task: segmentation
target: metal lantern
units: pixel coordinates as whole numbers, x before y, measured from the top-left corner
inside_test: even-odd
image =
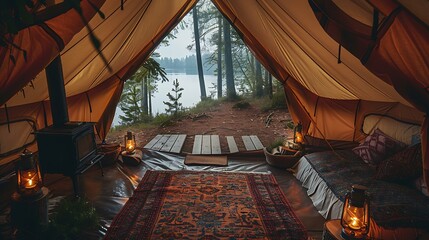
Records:
[[[302,127],[301,123],[298,123],[294,128],[294,133],[293,142],[295,143],[302,144],[303,142]]]
[[[124,136],[124,140],[125,148],[127,154],[133,154],[135,150],[136,145],[135,136],[131,131],[128,131],[126,136]]]
[[[43,187],[41,175],[38,163],[35,160],[32,152],[26,149],[25,149],[21,155],[19,161],[17,165],[17,177],[18,193],[25,197],[29,197],[41,195],[42,191],[42,185]]]
[[[341,220],[342,230],[341,234],[343,238],[348,239],[365,239],[369,231],[370,218],[369,215],[369,199],[365,192],[367,189],[366,187],[359,185],[353,185],[351,192],[347,193],[345,199],[342,216]]]

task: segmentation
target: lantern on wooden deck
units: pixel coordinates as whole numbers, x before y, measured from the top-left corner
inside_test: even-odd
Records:
[[[294,127],[294,131],[293,142],[298,144],[302,144],[304,142],[303,139],[302,131],[302,127],[301,123],[299,123]]]
[[[134,154],[136,146],[135,135],[130,131],[128,131],[126,136],[124,136],[124,141],[125,149],[127,154]]]
[[[38,163],[35,160],[32,152],[26,149],[25,149],[21,155],[19,161],[17,165],[17,177],[18,193],[25,197],[34,197],[39,196],[42,192],[42,185],[43,187],[41,175]]]
[[[359,185],[353,185],[351,192],[347,193],[345,199],[341,221],[342,229],[341,236],[346,239],[365,239],[369,231],[370,218],[369,215],[369,199],[365,193],[367,188],[363,186]]]

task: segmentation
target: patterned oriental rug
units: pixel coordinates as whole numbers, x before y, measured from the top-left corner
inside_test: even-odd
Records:
[[[286,200],[273,175],[269,174],[236,173],[226,172],[165,171],[147,171],[140,184],[135,190],[133,195],[113,221],[104,239],[226,239],[307,239],[306,231]]]

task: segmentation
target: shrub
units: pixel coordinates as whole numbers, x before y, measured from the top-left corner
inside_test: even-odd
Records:
[[[273,149],[284,145],[284,139],[282,138],[276,138],[274,141],[269,144],[269,146],[267,146],[267,150],[268,152],[272,152]]]
[[[45,239],[80,239],[81,236],[85,231],[97,229],[99,221],[99,217],[94,207],[88,202],[82,198],[66,199],[61,200],[55,212],[51,218],[46,234]]]

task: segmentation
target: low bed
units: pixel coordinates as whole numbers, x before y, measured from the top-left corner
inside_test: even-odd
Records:
[[[389,167],[393,164],[387,165],[382,162],[377,165],[366,163],[355,148],[351,149],[317,152],[309,154],[303,156],[294,167],[295,176],[307,190],[308,195],[321,215],[327,219],[340,219],[345,196],[353,184],[359,184],[367,187],[371,202],[370,209],[371,218],[370,227],[370,233],[371,239],[423,239],[429,231],[429,197],[414,185],[418,177],[412,181],[394,181],[388,178],[380,178],[380,172],[383,164]],[[403,141],[408,148],[419,149],[418,145],[411,144],[411,140]],[[372,124],[375,129],[380,129],[380,125]],[[395,158],[389,155],[388,160]],[[386,122],[378,120],[378,124]],[[396,154],[407,151],[402,150]],[[419,129],[415,129],[412,135]],[[405,155],[401,155],[403,160]]]

